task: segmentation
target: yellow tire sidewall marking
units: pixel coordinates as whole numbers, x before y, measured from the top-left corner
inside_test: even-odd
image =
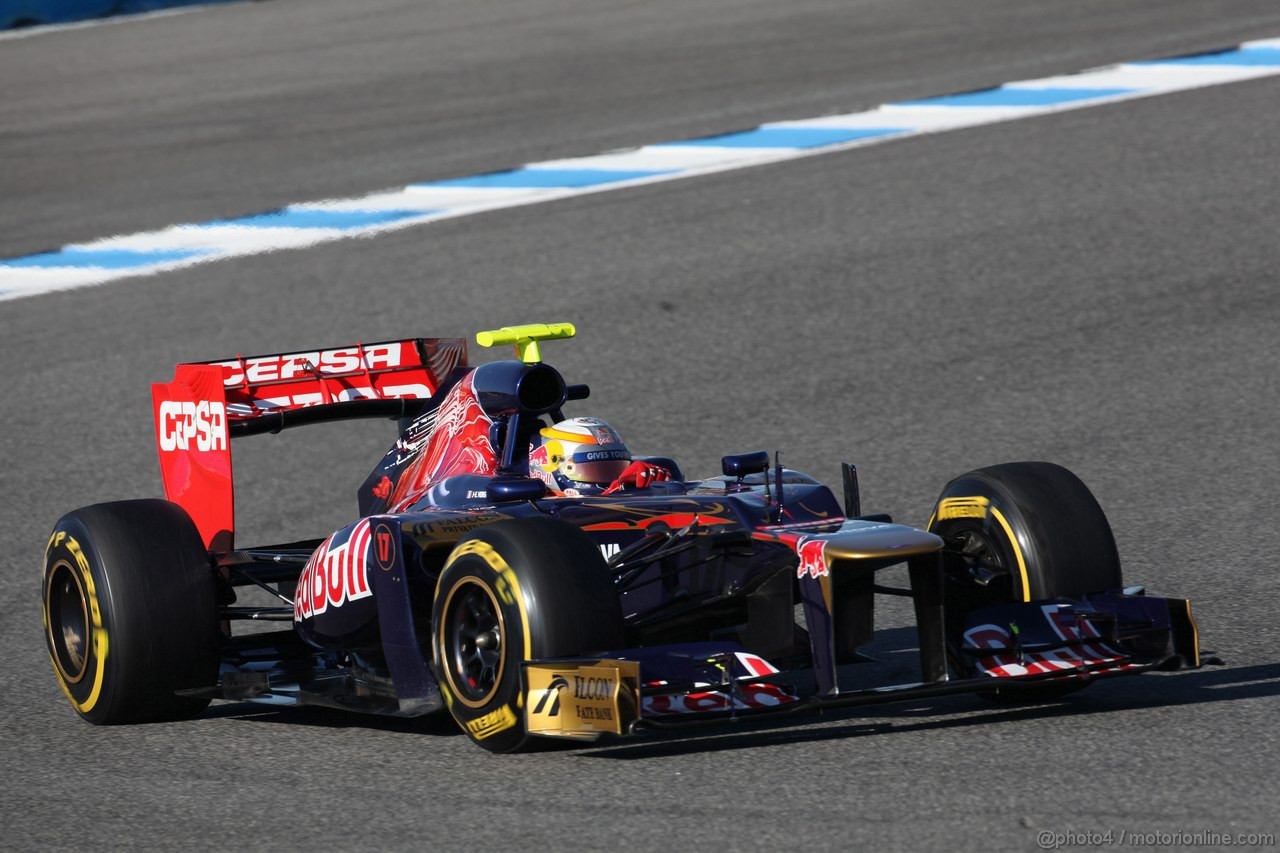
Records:
[[[1021,601],[1026,602],[1031,601],[1028,575],[1023,552],[1010,524],[998,508],[991,504],[990,499],[984,496],[953,496],[941,500],[925,528],[931,531],[935,522],[963,518],[980,518],[993,517],[1004,531],[1015,558],[1021,582]]]
[[[485,560],[510,589],[521,616],[525,658],[531,651],[531,641],[530,626],[525,602],[516,573],[496,549],[488,543],[478,539],[471,539],[454,550],[446,564],[445,571],[458,559],[469,554],[475,554]],[[495,590],[502,596],[502,589]]]
[[[495,594],[507,605],[515,604],[519,610],[524,644],[523,657],[528,660],[531,649],[531,630],[525,601],[516,573],[492,545],[479,539],[472,539],[454,549],[441,574],[442,579],[456,560],[468,555],[476,555],[485,561],[498,575],[492,591],[482,584],[490,594]],[[444,660],[444,645],[443,626],[439,626],[436,633],[441,659],[441,665],[447,682],[451,680],[450,670]],[[453,699],[473,708],[483,705],[467,699],[451,684]],[[510,723],[486,732],[486,737],[514,724],[515,719],[513,714]],[[448,594],[451,598],[461,584],[455,584]],[[440,612],[447,612],[448,600]],[[501,682],[501,670],[494,687]],[[505,723],[508,718],[504,715],[502,719]],[[501,619],[501,606],[498,613]]]
[[[76,539],[60,531],[50,538],[49,549],[62,544],[72,556],[79,572],[88,601],[95,669],[91,690],[88,697],[81,702],[75,698],[52,652],[50,657],[59,685],[75,709],[82,714],[89,714],[100,700],[104,681],[105,665],[109,647],[109,636],[103,622],[95,585],[88,561]],[[47,602],[42,607],[42,618],[48,631]]]
[[[1005,533],[1015,556],[1021,581],[1021,601],[1026,602],[1031,601],[1028,575],[1024,556],[1021,548],[1010,525],[1004,516],[996,507],[992,506],[990,510],[991,516],[995,518]]]
[[[953,496],[940,500],[925,529],[931,529],[935,521],[942,521],[966,518],[985,518],[990,508],[990,500],[983,496]]]
[[[65,570],[75,584],[80,599],[84,607],[83,619],[84,635],[89,644],[93,644],[89,599],[85,589],[81,574],[66,559],[59,559],[47,573],[45,588],[46,603],[52,599],[54,582],[61,570]],[[55,653],[51,652],[58,674],[68,685],[81,682],[88,671],[88,649],[86,649],[78,674],[71,675]],[[47,606],[42,608],[42,620],[51,649],[56,650],[57,644]]]

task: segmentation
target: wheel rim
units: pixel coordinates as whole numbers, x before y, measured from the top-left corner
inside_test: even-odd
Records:
[[[83,678],[88,666],[90,639],[89,608],[87,595],[79,574],[68,562],[58,562],[50,573],[45,595],[47,636],[59,674],[69,684],[76,684]]]
[[[963,578],[953,576],[953,580],[960,580],[970,593],[966,596],[969,606],[998,603],[1016,600],[1013,575],[1002,546],[983,529],[965,524],[944,534],[948,552],[960,558],[965,570]]]
[[[470,707],[481,707],[491,700],[501,683],[504,669],[504,621],[500,606],[488,586],[473,578],[466,578],[453,587],[445,603],[441,628],[441,645],[445,674],[459,701]]]
[[[1008,573],[998,550],[992,541],[980,531],[972,529],[966,529],[958,532],[952,544],[964,560],[974,581],[986,586],[996,576]]]

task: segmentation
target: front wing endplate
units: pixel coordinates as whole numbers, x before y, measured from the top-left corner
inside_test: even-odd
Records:
[[[525,686],[525,715],[527,731],[535,735],[593,740],[606,733],[623,734],[639,718],[640,680],[638,662],[605,659],[527,662],[524,666]]]

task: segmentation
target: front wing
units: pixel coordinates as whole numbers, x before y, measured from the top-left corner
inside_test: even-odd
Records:
[[[1038,684],[1063,684],[1150,671],[1198,667],[1202,664],[1190,602],[1115,591],[1075,601],[1060,600],[1004,605],[973,612],[967,619],[963,645],[953,650],[961,677],[841,692],[838,687],[820,693],[801,693],[791,682],[812,679],[812,672],[781,672],[766,660],[733,643],[700,643],[613,651],[596,658],[531,661],[524,664],[524,727],[534,735],[591,741],[606,735],[630,735],[647,728],[674,728],[812,710],[913,700],[962,693],[989,692]]]

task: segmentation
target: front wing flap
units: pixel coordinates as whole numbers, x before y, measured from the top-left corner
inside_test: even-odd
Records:
[[[603,735],[628,735],[646,728],[668,728],[719,723],[734,718],[911,700],[992,690],[996,686],[1057,682],[1136,674],[1158,669],[1196,668],[1201,665],[1197,633],[1189,602],[1114,591],[1072,601],[1060,600],[1000,605],[969,614],[960,651],[961,676],[841,692],[821,691],[805,696],[788,679],[812,678],[812,673],[782,673],[769,662],[734,643],[699,643],[612,651],[599,658],[532,661],[524,663],[524,712],[527,731],[542,736],[594,741]]]
[[[1080,677],[1081,670],[1118,672],[1155,667],[1171,669],[1200,666],[1198,633],[1189,601],[1113,591],[1072,600],[1062,599],[982,608],[967,615],[960,652],[966,666],[978,675],[1000,679],[1015,679],[1027,676]]]

